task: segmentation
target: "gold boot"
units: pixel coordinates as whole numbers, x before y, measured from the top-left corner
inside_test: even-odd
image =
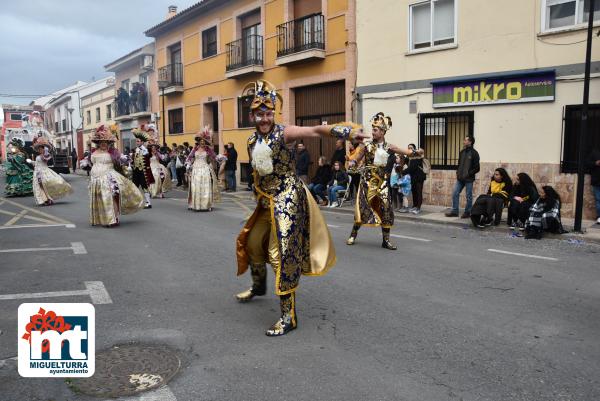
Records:
[[[277,322],[266,331],[266,335],[272,337],[285,335],[297,327],[297,320],[295,308],[295,294],[291,292],[291,294],[280,296],[281,317],[279,318]]]
[[[240,302],[244,303],[249,301],[256,296],[262,296],[266,294],[266,266],[263,262],[263,264],[251,264],[250,267],[252,279],[253,284],[251,288],[247,290],[236,295],[236,299]]]

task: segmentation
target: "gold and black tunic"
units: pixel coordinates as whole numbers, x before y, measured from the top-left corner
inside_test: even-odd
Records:
[[[361,170],[361,177],[355,207],[355,224],[366,226],[380,226],[383,228],[391,228],[394,222],[394,216],[392,203],[384,165],[379,166],[375,165],[375,153],[379,147],[390,154],[389,145],[385,142],[378,144],[370,142],[364,145],[364,166]]]
[[[295,173],[295,165],[292,152],[285,143],[283,126],[275,125],[273,130],[266,136],[255,132],[248,140],[248,151],[250,156],[258,141],[264,141],[272,151],[273,172],[261,177],[254,171],[254,181],[257,199],[257,207],[238,236],[237,245],[238,276],[242,274],[248,269],[250,259],[248,247],[257,245],[248,243],[248,237],[253,228],[259,229],[266,214],[271,226],[267,243],[260,245],[267,248],[269,262],[275,271],[275,294],[285,295],[296,291],[301,275],[323,275],[336,263],[336,256],[330,234],[324,219],[316,203],[306,187]]]

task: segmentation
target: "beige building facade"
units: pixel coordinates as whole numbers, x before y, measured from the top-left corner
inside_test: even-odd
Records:
[[[89,148],[91,143],[90,139],[98,126],[103,125],[108,126],[114,124],[115,111],[114,106],[114,79],[109,82],[107,86],[95,92],[93,92],[81,98],[81,104],[83,119],[83,138],[84,150]]]
[[[105,71],[115,73],[115,80],[113,96],[114,103],[113,107],[115,112],[113,118],[118,125],[122,135],[117,145],[122,151],[135,148],[135,140],[131,131],[144,123],[156,122],[160,117],[158,113],[157,77],[155,65],[155,46],[153,41],[140,48],[136,49],[104,66]],[[162,137],[162,131],[158,133]],[[160,130],[160,125],[156,128]]]
[[[474,188],[474,197],[486,191],[494,169],[503,166],[513,177],[520,172],[527,172],[538,185],[553,185],[563,198],[563,216],[573,216],[575,206],[577,121],[582,104],[587,12],[584,0],[484,0],[380,0],[374,13],[372,1],[358,0],[356,9],[358,54],[357,79],[357,118],[365,124],[379,110],[391,115],[395,123],[387,138],[389,142],[401,145],[414,143],[424,148],[433,168],[424,188],[425,204],[450,205],[458,156],[464,136],[473,134],[482,164]],[[600,41],[593,39],[590,92],[590,108],[591,131],[585,147],[600,146]],[[592,194],[586,176],[584,217],[595,219]],[[596,12],[595,25],[600,27],[600,12]]]

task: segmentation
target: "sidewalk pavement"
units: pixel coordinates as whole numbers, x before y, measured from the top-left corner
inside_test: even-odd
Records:
[[[445,214],[449,207],[429,205],[422,205],[421,213],[417,215],[410,213],[401,213],[395,212],[395,219],[399,221],[405,220],[433,224],[438,224],[451,225],[475,229],[472,224],[470,219],[462,219],[458,217],[446,217]],[[559,235],[548,234],[548,238],[552,238],[579,241],[586,241],[600,244],[600,225],[591,220],[585,220],[582,222],[583,234],[572,232],[574,223],[574,219],[566,218],[562,218],[563,227],[570,233]],[[322,209],[337,213],[354,214],[354,201],[345,201],[342,207],[334,208],[320,207]],[[242,199],[253,199],[253,194],[249,190],[239,190],[236,192],[224,192],[224,196],[233,196]],[[504,209],[502,222],[499,226],[487,228],[483,230],[513,231],[506,224],[506,209]]]

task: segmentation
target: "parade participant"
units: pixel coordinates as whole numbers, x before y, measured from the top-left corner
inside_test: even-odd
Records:
[[[71,185],[64,180],[61,176],[48,167],[47,163],[52,157],[50,153],[52,149],[52,145],[48,142],[46,138],[41,137],[36,140],[32,148],[39,153],[35,158],[34,172],[33,191],[37,205],[52,205],[55,200],[70,194],[73,192]]]
[[[24,141],[21,139],[16,137],[11,139],[7,148],[7,159],[5,164],[6,178],[5,195],[10,197],[17,196],[27,196],[32,194],[33,190],[32,186],[33,176],[33,170],[28,164],[27,156],[24,151]]]
[[[203,131],[196,134],[195,139],[196,144],[186,161],[186,166],[189,173],[188,200],[188,209],[195,211],[211,211],[214,203],[220,201],[220,192],[218,186],[218,180],[213,167],[216,162],[216,156],[212,148],[212,136],[208,127],[205,127]]]
[[[152,140],[151,140],[148,147],[151,155],[150,160],[151,171],[155,182],[149,185],[149,192],[153,198],[165,198],[164,194],[170,190],[172,185],[169,169],[160,162],[164,157],[160,150],[160,145]]]
[[[125,159],[117,150],[112,147],[116,139],[113,133],[102,124],[94,134],[91,140],[98,148],[91,154],[90,159],[92,165],[89,184],[90,206],[90,225],[119,226],[121,214],[133,214],[144,207],[144,195],[133,183],[115,170],[114,165],[119,164]]]
[[[133,153],[132,162],[132,180],[135,185],[143,190],[145,201],[145,209],[152,208],[151,201],[151,196],[149,190],[149,185],[154,184],[154,179],[150,164],[150,153],[145,145],[151,137],[146,130],[146,126],[143,125],[138,128],[133,130],[132,132],[136,139],[136,147]]]
[[[247,85],[242,94],[253,96],[250,119],[255,123],[256,131],[249,137],[247,144],[253,170],[254,186],[258,204],[237,238],[237,248],[238,276],[250,269],[253,283],[252,288],[237,295],[238,301],[245,302],[266,293],[266,263],[270,263],[275,272],[275,292],[280,298],[281,316],[266,332],[267,337],[284,335],[297,327],[295,303],[295,294],[301,274],[316,276],[325,274],[335,263],[336,257],[328,228],[313,197],[297,175],[291,145],[298,140],[330,136],[348,140],[351,136],[360,140],[364,137],[356,125],[340,124],[333,126],[323,125],[312,127],[283,126],[275,123],[275,111],[278,95],[273,85],[263,80]]]
[[[381,226],[382,232],[382,248],[393,250],[398,248],[390,242],[390,230],[394,222],[393,204],[388,183],[388,177],[385,168],[392,153],[409,155],[417,154],[417,150],[402,149],[385,141],[385,135],[392,125],[391,118],[379,112],[371,120],[373,140],[367,143],[359,145],[359,154],[354,160],[359,161],[364,159],[364,166],[361,170],[361,177],[355,207],[355,222],[346,245],[354,245],[360,226]]]

